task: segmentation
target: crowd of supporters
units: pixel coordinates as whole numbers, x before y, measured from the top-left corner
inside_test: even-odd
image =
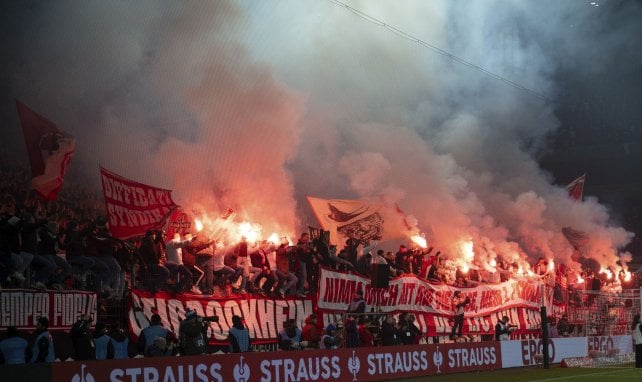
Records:
[[[498,258],[494,270],[473,261],[465,271],[434,248],[408,247],[401,245],[396,252],[384,250],[375,242],[363,242],[350,237],[341,250],[330,244],[329,233],[317,229],[302,233],[293,245],[284,237],[277,243],[269,241],[249,242],[244,238],[231,245],[222,246],[205,234],[193,233],[168,237],[164,231],[149,231],[142,237],[130,240],[118,240],[109,235],[100,192],[78,185],[64,187],[56,202],[42,202],[26,187],[30,176],[24,169],[14,166],[1,166],[0,171],[0,272],[0,286],[5,287],[29,287],[43,289],[82,289],[97,292],[101,298],[121,299],[129,288],[224,297],[235,294],[249,294],[278,297],[289,296],[303,297],[317,292],[320,266],[358,273],[385,286],[388,280],[398,276],[412,274],[433,283],[443,283],[463,288],[502,282],[521,275],[521,267]],[[422,336],[411,314],[375,318],[366,314],[364,297],[357,295],[351,304],[345,320],[321,328],[314,316],[309,317],[301,331],[292,320],[285,323],[278,342],[280,349],[323,348],[417,343]],[[582,289],[597,290],[614,286],[629,289],[639,286],[635,275],[596,273],[588,267],[580,273],[574,272],[561,263],[552,268],[543,257],[531,266],[533,277],[538,277],[555,290],[554,299],[572,304],[584,304],[573,292]],[[98,323],[92,332],[85,317],[70,334],[77,350],[76,359],[88,356],[92,359],[119,358],[132,355],[128,337],[119,325],[108,326]],[[188,336],[190,325],[203,319],[190,314],[184,318],[184,338],[193,338],[183,343],[152,319],[149,331],[160,332],[140,337],[138,352],[147,356],[170,355],[182,349],[183,354],[200,354],[208,340],[202,336],[203,324],[196,324]],[[25,348],[25,360],[46,361],[54,350],[46,329],[46,319],[41,319],[31,345]],[[250,340],[243,335],[244,326],[238,317],[235,321],[232,349],[238,351],[249,350]],[[12,346],[23,346],[14,327],[6,332]],[[562,317],[556,327],[562,333],[569,332]],[[451,338],[461,337],[461,333],[455,333],[455,324]]]

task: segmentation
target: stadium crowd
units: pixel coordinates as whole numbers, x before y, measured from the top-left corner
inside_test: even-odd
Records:
[[[55,202],[43,202],[28,190],[29,174],[19,166],[3,165],[0,169],[0,255],[0,287],[29,287],[41,289],[79,289],[97,292],[102,299],[122,299],[130,288],[221,297],[236,294],[254,294],[266,296],[304,296],[317,292],[320,266],[358,273],[384,284],[390,279],[405,274],[413,274],[432,283],[444,283],[463,288],[486,283],[499,283],[519,275],[519,266],[498,258],[495,272],[474,261],[466,272],[435,249],[401,245],[396,252],[379,249],[376,242],[362,242],[350,237],[341,251],[329,242],[329,232],[312,229],[301,234],[293,246],[286,237],[278,243],[263,241],[252,243],[243,238],[237,243],[223,247],[204,235],[193,233],[168,237],[164,231],[148,231],[143,237],[121,241],[109,235],[101,193],[79,184],[67,184]],[[307,347],[320,348],[406,344],[418,343],[423,337],[411,313],[377,319],[367,315],[363,295],[356,295],[340,331],[334,323],[321,329],[314,316],[309,316],[302,330],[292,321],[285,322],[278,341],[279,349],[290,350]],[[587,267],[579,276],[560,263],[551,268],[542,257],[531,268],[535,275],[554,288],[556,301],[580,304],[585,303],[573,292],[581,289],[598,290],[616,285],[629,289],[638,286],[638,278],[625,279],[624,274],[614,275],[598,274]],[[135,352],[147,356],[182,354],[199,354],[205,351],[207,340],[203,333],[203,318],[189,311],[181,325],[182,334],[177,338],[161,326],[158,317],[151,317],[152,324],[139,338]],[[133,355],[127,333],[119,325],[107,326],[99,322],[91,332],[91,320],[84,316],[70,333],[76,350],[76,359],[122,358]],[[51,360],[54,352],[52,339],[47,330],[48,323],[44,317],[39,322],[30,347],[23,344],[15,328],[9,328],[0,349],[25,346],[25,359],[34,362]],[[230,332],[231,351],[250,350],[250,340],[242,321],[237,317]],[[500,321],[496,330],[497,340],[511,329],[508,322]],[[569,332],[563,317],[555,326],[562,336]],[[452,338],[461,337],[461,332],[456,334],[454,325]],[[201,321],[189,330],[192,320]],[[578,276],[585,280],[583,284],[577,284]]]

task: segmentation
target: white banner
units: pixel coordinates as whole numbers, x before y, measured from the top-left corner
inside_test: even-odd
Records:
[[[502,368],[521,367],[535,365],[543,363],[542,352],[543,354],[543,343],[542,339],[533,339],[529,340],[503,341],[501,343],[502,364]],[[567,338],[555,338],[549,339],[549,362],[554,363],[560,363],[564,358],[575,357],[583,357],[588,355],[588,350],[587,337],[571,337]]]
[[[607,354],[614,351],[621,354],[634,352],[632,335],[615,335],[613,336],[606,336],[588,337],[588,351],[599,351]]]

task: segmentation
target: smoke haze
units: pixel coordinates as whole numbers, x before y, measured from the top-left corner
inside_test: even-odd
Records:
[[[544,96],[545,100],[454,61],[328,1],[302,2],[290,0],[267,2],[231,1],[210,2],[157,2],[115,3],[40,2],[7,6],[5,27],[17,37],[5,48],[3,70],[11,97],[20,99],[77,137],[79,149],[71,168],[97,174],[98,163],[126,177],[175,190],[175,200],[188,209],[223,211],[230,206],[244,219],[262,223],[266,234],[274,231],[294,235],[314,221],[304,198],[306,194],[327,198],[365,198],[381,195],[416,217],[429,242],[451,257],[461,257],[461,243],[471,241],[480,260],[500,255],[511,260],[544,257],[569,264],[573,250],[560,231],[567,226],[586,232],[592,240],[584,255],[606,265],[614,264],[632,235],[609,219],[609,212],[594,197],[576,204],[535,160],[559,124],[554,112],[556,99],[563,90],[556,85],[556,71],[575,67],[585,75],[602,72],[612,50],[625,49],[632,32],[639,29],[624,4],[603,13],[583,1],[508,2],[504,1],[349,1],[349,5],[431,44],[514,81]],[[18,125],[9,119],[4,129],[17,146],[21,145]]]

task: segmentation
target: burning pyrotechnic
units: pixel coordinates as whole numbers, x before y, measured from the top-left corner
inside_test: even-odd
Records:
[[[267,241],[271,243],[275,244],[279,242],[279,237],[277,233],[275,232],[268,237]]]
[[[611,280],[613,277],[613,273],[610,269],[606,268],[602,268],[599,273],[601,274],[605,274],[607,279],[607,280]]]
[[[418,235],[415,235],[411,237],[411,241],[420,247],[425,249],[426,247],[427,249],[427,243],[426,239],[422,236]]]
[[[260,239],[261,229],[260,225],[249,223],[251,222],[243,222],[238,225],[238,233],[241,237],[245,237],[249,243],[255,242]]]
[[[631,281],[632,276],[631,272],[627,271],[625,271],[624,281],[627,282]]]
[[[497,265],[496,259],[495,258],[491,258],[489,262],[490,267],[491,267],[495,268]]]
[[[548,267],[547,267],[548,272],[553,272],[555,268],[555,265],[554,260],[550,259],[548,262]]]
[[[584,280],[580,274],[579,276],[578,274],[576,283],[581,284],[582,282],[583,284],[585,280]]]
[[[203,224],[201,220],[199,219],[195,219],[195,224],[196,230],[197,232],[201,232],[203,229]]]

